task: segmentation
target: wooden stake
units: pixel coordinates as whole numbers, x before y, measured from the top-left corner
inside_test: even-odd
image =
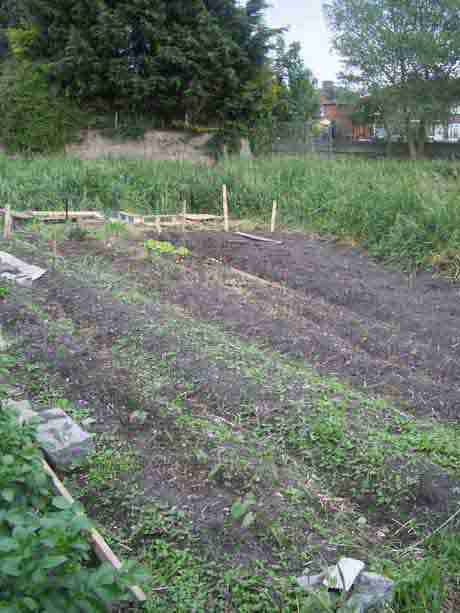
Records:
[[[8,241],[11,237],[12,233],[12,222],[11,209],[10,205],[7,205],[5,209],[4,220],[4,239]]]
[[[277,210],[277,200],[273,201],[272,213],[271,224],[271,233],[274,233],[275,231],[276,224]]]
[[[118,558],[111,549],[101,534],[95,529],[91,527],[90,532],[91,539],[96,553],[100,560],[104,562],[108,562],[117,570],[121,570],[122,564]],[[70,493],[47,462],[42,460],[44,470],[51,478],[55,487],[59,494],[67,500],[70,504],[74,504],[74,500]],[[144,602],[148,599],[141,588],[137,586],[130,586],[130,590],[135,597],[140,602]]]
[[[161,225],[161,220],[159,216],[157,216],[155,220],[155,224],[156,228],[158,234],[161,234],[162,230]]]
[[[224,230],[225,232],[229,232],[229,228],[228,209],[228,198],[227,187],[224,183],[222,190],[223,188],[223,203],[224,225]]]
[[[185,234],[186,228],[186,223],[187,207],[187,203],[185,199],[183,202],[183,206],[182,225],[182,233]]]

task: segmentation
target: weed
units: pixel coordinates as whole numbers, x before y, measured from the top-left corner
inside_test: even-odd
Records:
[[[144,245],[147,251],[157,254],[166,255],[174,255],[182,257],[186,257],[190,254],[189,250],[185,247],[177,247],[171,243],[164,241],[159,241],[151,239],[145,242]]]
[[[88,230],[77,224],[73,224],[68,230],[66,234],[67,240],[82,241],[88,238],[89,234]]]

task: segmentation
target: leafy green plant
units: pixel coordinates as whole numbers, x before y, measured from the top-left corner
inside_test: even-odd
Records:
[[[248,528],[255,522],[256,518],[255,512],[251,510],[256,503],[256,499],[253,494],[249,493],[242,499],[237,500],[232,506],[231,511],[231,515],[232,519],[236,521],[241,521],[242,528]]]
[[[71,505],[65,498],[54,496],[50,479],[43,469],[41,457],[34,438],[34,427],[30,425],[19,426],[15,415],[11,411],[0,410],[0,609],[17,613],[32,611],[104,611],[108,603],[126,598],[128,585],[137,580],[133,565],[128,564],[119,573],[106,563],[94,569],[87,535],[91,524],[78,504]]]
[[[88,230],[77,224],[71,226],[66,233],[67,239],[77,241],[82,241],[88,238],[89,234]]]
[[[25,61],[10,63],[4,67],[0,76],[0,111],[2,115],[2,121],[0,125],[0,140],[10,152],[40,153],[57,151],[64,148],[65,144],[74,139],[81,124],[81,114],[72,101],[52,93],[48,79],[48,68],[44,65],[38,65]]]
[[[6,298],[9,295],[10,291],[8,287],[2,283],[0,281],[0,300],[2,300]]]
[[[169,242],[163,241],[159,241],[151,239],[145,242],[144,245],[147,251],[162,255],[173,255],[182,257],[186,257],[190,254],[189,250],[185,247],[177,247]]]

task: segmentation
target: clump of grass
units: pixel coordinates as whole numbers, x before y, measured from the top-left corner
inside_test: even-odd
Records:
[[[83,161],[67,159],[37,159],[32,161],[10,160],[0,156],[0,199],[19,209],[63,209],[66,203],[73,209],[126,210],[147,214],[171,214],[179,211],[185,197],[192,212],[221,213],[221,184],[228,185],[231,217],[249,217],[268,224],[273,198],[279,201],[279,219],[282,226],[313,229],[359,240],[372,254],[415,267],[460,251],[460,210],[457,199],[458,188],[454,162],[419,162],[347,160],[325,162],[318,159],[295,158],[263,159],[251,163],[231,160],[210,168],[185,163],[120,160]],[[449,262],[456,259],[450,255]]]

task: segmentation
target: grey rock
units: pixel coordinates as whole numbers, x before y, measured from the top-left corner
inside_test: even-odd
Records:
[[[66,469],[81,465],[94,451],[94,444],[92,436],[80,428],[65,412],[60,409],[52,409],[40,412],[40,418],[41,422],[37,429],[37,438],[40,445],[56,466],[63,469]]]
[[[392,602],[394,595],[394,582],[380,575],[366,572],[362,572],[357,579],[352,590],[351,595],[347,602],[338,609],[339,613],[362,613],[383,611]],[[327,574],[333,572],[335,567],[331,567],[326,573],[308,576],[308,575],[297,578],[298,585],[307,591],[314,591],[324,589],[323,581]]]
[[[296,579],[299,586],[307,591],[313,591],[320,588],[322,586],[322,582],[324,578],[324,574],[317,574],[319,575],[302,576]]]
[[[384,610],[386,606],[391,604],[394,596],[394,582],[378,574],[362,572],[356,583],[351,597],[344,606],[338,610],[343,613],[363,613],[373,611],[380,611]]]
[[[32,410],[32,405],[28,400],[18,401],[9,399],[2,402],[2,407],[14,411],[18,416],[19,424],[28,423],[34,419],[37,424],[37,441],[40,446],[58,468],[67,469],[82,465],[93,452],[95,448],[92,435],[86,432],[61,409],[52,409],[39,412]]]

